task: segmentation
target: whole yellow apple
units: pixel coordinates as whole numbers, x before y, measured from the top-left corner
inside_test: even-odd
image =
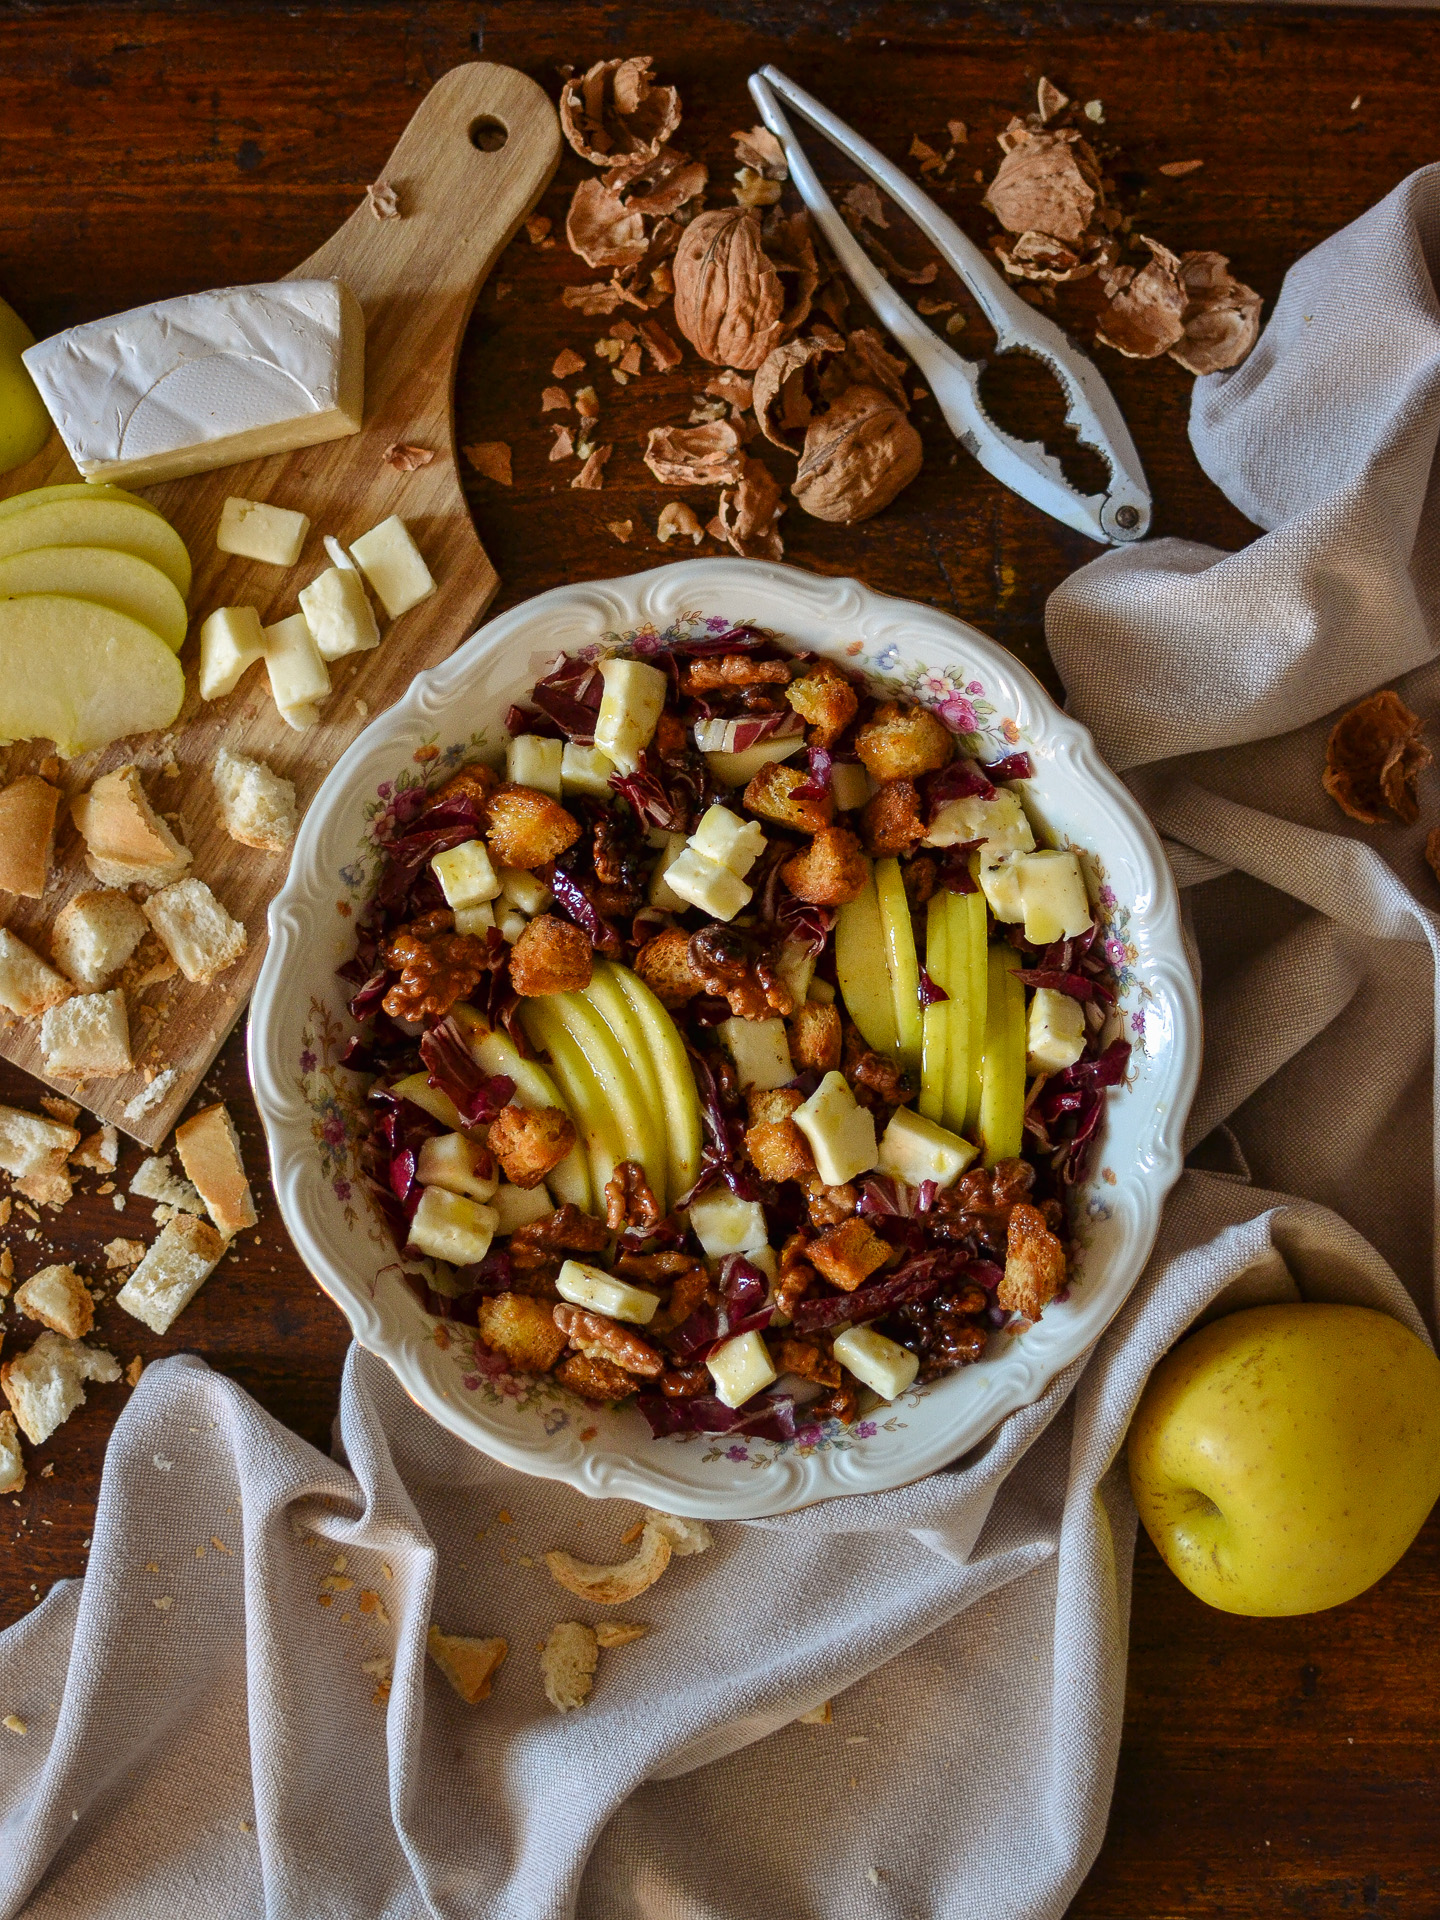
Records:
[[[1256,1617],[1303,1614],[1340,1605],[1378,1581],[1406,1552],[1440,1493],[1440,1361],[1424,1343],[1389,1315],[1359,1306],[1299,1303],[1245,1310],[1209,1324],[1180,1343],[1154,1370],[1131,1425],[1127,1449],[1131,1487],[1142,1522],[1168,1567],[1195,1595],[1217,1609]]]
[[[20,357],[23,350],[34,343],[34,334],[4,300],[0,298],[0,472],[6,472],[32,459],[43,447],[51,431],[51,420],[32,378]]]

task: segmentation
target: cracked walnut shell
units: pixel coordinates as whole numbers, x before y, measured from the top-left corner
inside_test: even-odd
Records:
[[[674,258],[676,325],[703,358],[717,365],[750,371],[758,368],[790,330],[785,318],[785,294],[777,267],[765,250],[760,219],[752,210],[738,207],[700,214],[687,228]]]
[[[678,89],[655,86],[650,55],[598,62],[563,86],[559,103],[559,118],[567,141],[581,157],[604,169],[638,156],[654,157],[677,129],[682,115]]]

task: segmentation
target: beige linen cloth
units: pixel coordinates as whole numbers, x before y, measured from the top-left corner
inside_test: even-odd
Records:
[[[1206,471],[1267,533],[1235,556],[1169,540],[1099,557],[1051,600],[1049,634],[1072,701],[1167,835],[1203,968],[1209,1040],[1191,1159],[1145,1277],[1094,1352],[953,1469],[893,1494],[836,1502],[772,1523],[718,1526],[713,1552],[680,1561],[625,1614],[652,1623],[648,1639],[604,1654],[590,1704],[563,1718],[544,1702],[535,1647],[556,1620],[598,1614],[552,1584],[539,1557],[557,1543],[608,1560],[636,1512],[508,1472],[453,1440],[409,1405],[378,1361],[351,1350],[332,1460],[295,1439],[231,1384],[188,1357],[150,1369],[120,1419],[110,1448],[86,1581],[62,1583],[0,1641],[0,1705],[30,1730],[0,1734],[0,1911],[61,1920],[166,1920],[176,1915],[636,1920],[1029,1920],[1061,1914],[1101,1844],[1120,1737],[1134,1523],[1121,1452],[1128,1419],[1152,1364],[1213,1303],[1305,1296],[1380,1304],[1418,1330],[1432,1303],[1432,1051],[1437,888],[1419,855],[1425,824],[1440,821],[1440,773],[1421,778],[1422,826],[1357,830],[1320,792],[1328,717],[1376,684],[1395,682],[1424,715],[1439,707],[1434,464],[1440,417],[1440,169],[1428,169],[1296,267],[1249,363],[1197,385],[1191,434]],[[507,1635],[511,1653],[486,1704],[464,1707],[424,1655],[430,1618],[448,1630]],[[388,1701],[372,1699],[385,1660],[394,1662]],[[326,1573],[354,1584],[316,1601]],[[830,1724],[798,1722],[832,1699]]]

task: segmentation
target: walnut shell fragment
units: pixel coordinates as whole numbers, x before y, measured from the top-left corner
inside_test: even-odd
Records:
[[[1381,824],[1386,806],[1404,822],[1413,823],[1419,815],[1415,787],[1419,773],[1433,762],[1433,754],[1420,738],[1424,724],[1391,689],[1381,689],[1344,714],[1332,730],[1327,745],[1323,788],[1350,818],[1369,825]]]
[[[1153,259],[1112,297],[1096,335],[1097,341],[1112,346],[1128,358],[1155,358],[1177,344],[1184,337],[1184,316],[1189,299],[1181,275],[1181,259],[1157,241],[1141,236]]]
[[[575,151],[598,167],[608,168],[637,155],[653,156],[676,131],[681,119],[681,103],[677,88],[655,86],[651,55],[596,62],[587,72],[568,81],[560,94],[559,115],[564,136]]]
[[[603,179],[592,176],[580,181],[572,198],[566,220],[566,240],[573,251],[591,267],[637,265],[644,257],[649,244],[642,215],[628,208]]]
[[[765,179],[783,183],[788,177],[788,165],[783,148],[777,137],[764,126],[755,125],[748,132],[738,131],[731,135],[738,165],[748,168]]]
[[[1440,881],[1440,828],[1430,830],[1425,843],[1424,854],[1427,863],[1438,881]]]
[[[558,1583],[576,1596],[607,1607],[632,1600],[656,1582],[668,1565],[673,1551],[672,1541],[654,1521],[646,1521],[636,1553],[627,1561],[608,1566],[598,1566],[582,1562],[565,1551],[550,1551],[545,1556],[546,1565]]]
[[[717,518],[720,534],[736,552],[745,557],[779,560],[783,555],[783,543],[777,524],[783,509],[779,484],[759,459],[746,458],[738,485],[721,493]]]
[[[1006,153],[983,201],[1008,232],[1018,235],[1038,232],[1083,249],[1097,210],[1103,208],[1103,191],[1097,157],[1082,136],[1072,130],[1036,131],[1015,122],[1000,139]]]
[[[821,519],[850,525],[868,518],[890,503],[920,472],[924,452],[920,437],[902,409],[890,396],[873,387],[857,385],[842,393],[826,413],[813,418],[809,426],[791,494],[804,511]]]
[[[744,463],[740,435],[729,421],[718,420],[693,427],[660,427],[649,430],[644,460],[651,473],[664,485],[731,485],[741,481]]]
[[[1181,255],[1180,274],[1188,298],[1183,318],[1183,340],[1171,350],[1170,357],[1189,372],[1200,376],[1237,366],[1248,354],[1258,339],[1262,301],[1259,294],[1230,275],[1226,256],[1206,249]]]
[[[767,439],[790,452],[799,452],[799,439],[814,413],[814,401],[804,380],[808,368],[839,350],[840,342],[832,336],[820,334],[798,337],[772,349],[756,372],[753,388],[753,403],[756,420]]]

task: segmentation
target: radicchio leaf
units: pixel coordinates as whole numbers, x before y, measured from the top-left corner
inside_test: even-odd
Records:
[[[420,1037],[419,1052],[428,1072],[429,1084],[447,1094],[467,1126],[490,1123],[511,1100],[516,1087],[513,1079],[505,1075],[487,1075],[475,1060],[455,1018],[448,1016]]]
[[[609,780],[610,787],[628,802],[637,816],[646,826],[672,832],[684,830],[685,820],[677,815],[676,807],[657,773],[654,762],[646,750],[639,754],[637,770],[631,774],[613,773]]]
[[[831,792],[832,782],[833,756],[825,747],[812,745],[807,748],[809,770],[806,779],[791,789],[787,797],[793,801],[822,801]]]
[[[550,738],[564,738],[563,730],[546,714],[534,711],[512,704],[507,710],[505,718],[506,729],[512,737],[528,735]]]
[[[1033,765],[1029,752],[1019,751],[983,767],[984,774],[993,782],[1029,780],[1033,777]]]
[[[926,795],[928,806],[928,820],[932,823],[943,807],[956,800],[974,797],[989,800],[996,798],[996,789],[978,763],[970,758],[960,757],[926,780]]]
[[[619,954],[622,949],[621,938],[616,928],[601,916],[578,881],[570,874],[557,866],[550,871],[550,883],[556,905],[588,935],[595,950],[607,954]]]
[[[1079,973],[1038,967],[1018,970],[1016,976],[1026,987],[1057,991],[1081,1001],[1100,999],[1113,1004],[1115,996],[1112,991],[1100,981]]]
[[[672,1400],[660,1394],[640,1394],[635,1404],[649,1424],[655,1438],[688,1431],[704,1434],[743,1434],[776,1441],[793,1439],[796,1431],[795,1402],[791,1394],[773,1393],[760,1396],[738,1409],[729,1408],[713,1394]]]
[[[946,1002],[950,997],[947,991],[933,980],[924,966],[919,967],[919,997],[922,1008],[934,1004]]]
[[[865,1285],[849,1293],[811,1296],[798,1300],[790,1312],[796,1331],[815,1331],[846,1321],[857,1323],[871,1320],[903,1304],[928,1297],[942,1282],[963,1272],[967,1256],[951,1249],[937,1249],[914,1255],[882,1280]]]
[[[595,722],[603,696],[603,679],[596,663],[562,655],[550,673],[533,687],[531,697],[535,705],[572,740],[587,743],[593,741]]]
[[[787,890],[779,894],[774,913],[774,920],[785,939],[803,945],[807,953],[816,958],[823,952],[837,917],[838,909],[820,906],[800,900]],[[788,854],[788,846],[782,850]]]
[[[936,889],[961,894],[972,894],[978,891],[978,885],[970,870],[969,859],[971,853],[983,843],[977,841],[953,845],[942,850],[936,874]]]

